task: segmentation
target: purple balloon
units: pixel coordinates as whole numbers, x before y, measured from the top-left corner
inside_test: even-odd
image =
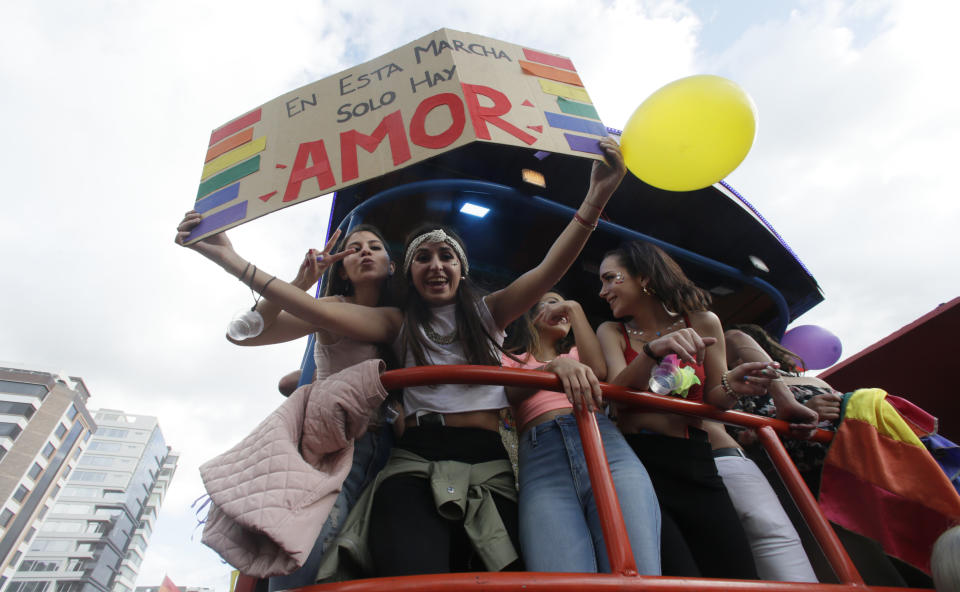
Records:
[[[828,368],[838,361],[842,353],[842,346],[839,338],[828,330],[815,325],[801,325],[787,331],[781,341],[782,345],[802,358],[804,370],[816,370]]]

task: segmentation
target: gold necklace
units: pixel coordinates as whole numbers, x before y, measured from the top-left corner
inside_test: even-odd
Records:
[[[646,332],[644,329],[637,329],[630,326],[631,320],[630,322],[623,324],[627,332],[642,341],[649,341],[653,339],[646,340],[642,337]],[[671,332],[679,324],[683,322],[683,317],[679,317],[672,323],[665,328],[654,332],[655,337],[660,337],[664,334]]]
[[[436,332],[428,325],[424,325],[423,330],[426,336],[434,343],[440,345],[448,345],[454,342],[457,336],[456,327],[450,335],[442,335]]]

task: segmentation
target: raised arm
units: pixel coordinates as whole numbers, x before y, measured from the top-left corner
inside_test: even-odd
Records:
[[[572,300],[564,300],[559,302],[544,304],[537,316],[549,323],[565,317],[569,322],[574,335],[580,361],[590,367],[599,380],[604,380],[607,375],[607,368],[602,349],[595,333],[579,303]]]
[[[506,287],[487,296],[486,302],[493,317],[499,327],[503,328],[526,311],[547,291],[560,280],[580,253],[595,226],[603,209],[624,176],[626,169],[618,145],[610,137],[599,140],[607,162],[595,162],[592,169],[589,189],[575,216],[552,245],[543,260],[537,266],[523,274]]]
[[[317,300],[300,289],[261,270],[237,254],[225,233],[219,233],[187,246],[220,266],[230,274],[274,304],[313,327],[322,328],[358,341],[381,343],[389,343],[396,337],[402,322],[400,311],[394,308],[374,308],[340,302]],[[192,230],[203,219],[199,213],[192,211],[187,213],[177,228],[176,243],[182,245]]]

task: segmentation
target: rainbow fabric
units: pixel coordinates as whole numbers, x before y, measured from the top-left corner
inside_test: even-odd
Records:
[[[910,426],[887,400],[887,393],[879,389],[861,389],[844,396],[842,420],[825,459],[819,502],[826,517],[834,523],[878,541],[887,553],[930,573],[930,556],[933,543],[942,532],[960,521],[960,496]]]

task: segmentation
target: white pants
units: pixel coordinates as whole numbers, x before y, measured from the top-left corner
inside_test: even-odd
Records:
[[[737,456],[715,457],[716,466],[738,514],[750,544],[758,574],[763,580],[795,582],[814,582],[818,581],[797,533],[774,491],[759,468],[752,460]]]

